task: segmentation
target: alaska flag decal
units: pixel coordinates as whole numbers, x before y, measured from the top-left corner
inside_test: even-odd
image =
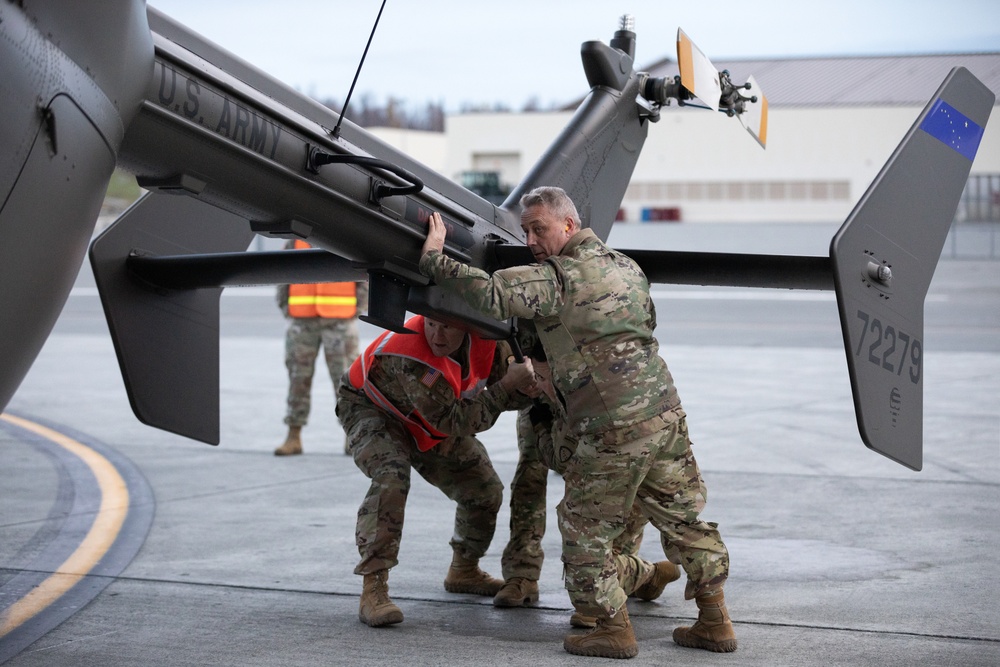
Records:
[[[939,98],[920,126],[922,130],[951,148],[971,161],[974,160],[976,154],[984,132],[983,128],[943,100]]]

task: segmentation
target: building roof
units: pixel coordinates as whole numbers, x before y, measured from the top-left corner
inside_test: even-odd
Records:
[[[919,106],[925,104],[952,68],[958,66],[964,66],[1000,98],[1000,52],[913,55],[776,58],[712,61],[718,71],[729,70],[733,83],[743,83],[752,74],[766,95],[769,106],[824,107],[849,106]],[[657,77],[678,75],[677,61],[667,58],[654,63],[644,70]]]

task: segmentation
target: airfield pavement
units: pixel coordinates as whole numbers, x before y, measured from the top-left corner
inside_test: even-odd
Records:
[[[221,444],[216,448],[144,426],[132,415],[89,269],[85,266],[56,328],[5,413],[26,421],[0,419],[0,610],[32,598],[38,614],[14,623],[10,610],[0,620],[0,663],[14,667],[235,665],[574,665],[607,663],[563,652],[571,608],[563,588],[555,510],[563,482],[551,474],[540,602],[530,609],[496,609],[489,599],[444,592],[454,505],[414,474],[399,563],[390,573],[390,592],[406,617],[401,625],[376,630],[359,623],[354,521],[368,482],[345,454],[325,368],[317,371],[311,421],[304,431],[305,455],[283,459],[271,455],[284,436],[283,322],[268,287],[227,290],[222,299],[221,376]],[[710,492],[704,518],[718,523],[732,555],[726,595],[740,647],[731,655],[676,647],[669,634],[697,614],[676,582],[656,602],[629,601],[640,652],[628,665],[786,665],[997,666],[1000,662],[1000,401],[1000,261],[946,258],[938,267],[925,308],[924,470],[914,473],[866,449],[859,436],[832,294],[657,286],[658,336],[688,412],[694,449]],[[512,414],[481,436],[503,481],[510,484],[517,457]],[[92,520],[121,510],[128,506],[115,546],[102,545]],[[505,505],[483,568],[498,576],[509,516]],[[743,247],[759,253],[783,236],[755,227]],[[649,529],[641,551],[647,559],[662,559],[657,536]],[[122,475],[121,485],[103,484],[100,460],[109,461]],[[102,549],[109,551],[92,570],[73,571],[73,565]],[[364,325],[363,344],[378,332]],[[49,589],[43,602],[28,596]]]

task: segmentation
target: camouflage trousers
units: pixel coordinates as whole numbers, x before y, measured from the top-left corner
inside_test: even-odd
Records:
[[[355,464],[372,482],[359,509],[356,527],[356,542],[361,559],[354,571],[361,576],[397,565],[407,496],[410,488],[410,470],[415,470],[425,479],[457,504],[453,533],[450,544],[455,552],[467,559],[478,560],[485,554],[494,536],[497,516],[502,503],[503,486],[491,463],[485,448],[475,437],[450,437],[426,452],[419,451],[412,437],[401,422],[374,407],[367,398],[343,386],[338,393],[337,413],[346,432]]]
[[[356,319],[291,318],[286,337],[285,362],[289,377],[286,415],[283,422],[290,426],[303,426],[307,424],[311,403],[311,390],[317,356],[322,346],[335,394],[343,374],[358,355],[358,335]]]
[[[618,579],[612,545],[625,529],[628,516],[635,503],[661,535],[661,544],[667,559],[681,566],[688,576],[685,592],[686,599],[720,590],[728,577],[729,555],[715,524],[698,519],[707,499],[707,492],[690,446],[684,414],[667,414],[619,431],[580,438],[574,455],[568,462],[564,473],[565,494],[556,510],[562,535],[566,586],[575,609],[589,615],[612,616],[625,604],[627,596]]]
[[[529,408],[519,412],[517,426],[519,458],[511,486],[510,511],[510,538],[502,554],[502,574],[505,581],[518,576],[536,582],[539,578],[544,556],[542,541],[546,527],[546,506],[547,482],[550,470],[562,474],[575,449],[576,441],[567,437],[551,418],[532,418]],[[632,591],[653,570],[653,564],[637,556],[647,522],[638,505],[634,504],[626,519],[626,526],[611,545],[620,584],[625,591]]]

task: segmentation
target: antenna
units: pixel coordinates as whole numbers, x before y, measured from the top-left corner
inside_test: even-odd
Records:
[[[346,115],[347,109],[370,46],[376,30],[383,10],[385,6],[386,0],[383,0],[361,59],[353,80],[336,126],[335,127],[332,134],[335,139],[339,139],[341,130],[341,125]]]

